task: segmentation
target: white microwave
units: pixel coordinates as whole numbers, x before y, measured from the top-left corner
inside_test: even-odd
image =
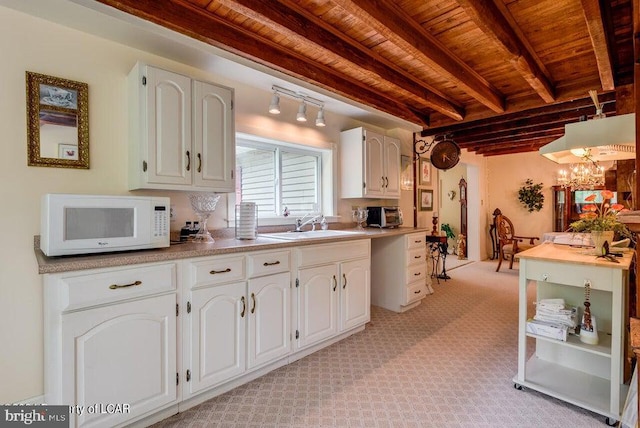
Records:
[[[165,197],[84,195],[73,194],[47,194],[42,196],[40,248],[46,256],[72,255],[169,247],[170,243],[169,225],[170,199]]]

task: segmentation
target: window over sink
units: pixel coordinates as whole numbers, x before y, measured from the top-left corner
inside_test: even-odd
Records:
[[[232,212],[236,203],[244,202],[255,202],[258,206],[258,215],[261,225],[291,224],[292,219],[284,217],[283,212],[288,211],[291,217],[298,217],[310,213],[333,214],[333,177],[334,151],[331,144],[326,144],[322,147],[314,147],[269,139],[247,134],[237,133],[236,138],[236,191],[229,206],[229,218],[232,225],[234,216]]]

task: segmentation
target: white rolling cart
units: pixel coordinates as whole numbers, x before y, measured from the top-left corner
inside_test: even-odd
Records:
[[[625,252],[622,257],[616,257],[617,263],[588,254],[589,249],[553,244],[543,244],[518,254],[519,262],[519,318],[518,341],[518,373],[513,379],[515,388],[527,387],[605,416],[607,424],[614,426],[620,419],[628,388],[624,383],[623,368],[624,348],[628,311],[627,299],[632,251]],[[527,287],[531,280],[536,282],[536,300],[551,298],[564,298],[566,303],[583,309],[585,283],[589,282],[591,290],[591,311],[597,322],[599,341],[598,345],[589,345],[581,342],[577,336],[569,335],[567,342],[539,336],[526,332],[526,320],[534,315],[527,310]]]

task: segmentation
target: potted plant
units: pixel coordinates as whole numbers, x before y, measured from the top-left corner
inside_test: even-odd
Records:
[[[445,223],[441,225],[441,230],[445,232],[447,239],[448,240],[456,237],[452,229],[448,223]],[[450,246],[448,247],[452,250],[448,253],[451,254],[455,253],[453,252],[454,247]]]
[[[590,233],[597,253],[599,254],[605,241],[612,242],[615,236],[619,237],[631,237],[631,234],[626,225],[620,222],[617,216],[618,212],[623,211],[625,207],[621,204],[610,204],[610,200],[613,196],[613,192],[606,190],[600,192],[602,200],[600,204],[592,203],[583,206],[580,219],[570,224],[571,231],[578,232]],[[591,202],[596,202],[597,195],[595,193],[586,197],[584,201]]]

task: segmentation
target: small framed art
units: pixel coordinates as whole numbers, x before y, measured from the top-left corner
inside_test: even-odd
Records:
[[[420,158],[418,180],[419,178],[419,185],[423,186],[424,185],[430,185],[432,180],[432,166],[428,159]]]
[[[420,189],[418,194],[419,198],[419,211],[433,211],[433,190],[429,189]]]

